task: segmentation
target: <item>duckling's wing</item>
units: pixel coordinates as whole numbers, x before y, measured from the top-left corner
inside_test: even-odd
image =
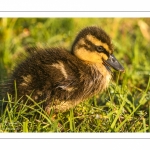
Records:
[[[51,83],[53,87],[53,89],[57,90],[60,89],[58,90],[68,91],[72,91],[74,86],[76,86],[76,85],[78,81],[78,77],[79,79],[77,72],[76,74],[77,70],[77,69],[72,67],[71,63],[68,63],[68,61],[65,61],[61,59],[57,60],[57,62],[51,64],[51,65],[49,64],[44,66],[46,69],[46,67],[49,68],[45,70],[48,70],[49,76],[52,77],[48,79]]]
[[[16,68],[14,73],[13,76],[14,80],[15,78],[17,79],[17,83],[20,87],[19,86],[20,92],[19,90],[20,95],[25,94],[29,95],[34,88],[34,94],[42,92],[43,98],[49,98],[47,97],[54,98],[61,98],[59,97],[66,99],[73,93],[78,86],[79,81],[79,72],[78,74],[79,65],[75,57],[65,50],[57,48],[52,48],[48,49],[30,49],[29,55],[28,55],[27,59]]]
[[[51,78],[49,79],[52,85],[52,90],[53,88],[54,93],[62,93],[65,95],[75,92],[77,90],[76,88],[78,87],[80,75],[79,72],[80,68],[79,66],[81,65],[75,57],[65,50],[59,49],[55,49],[51,50],[47,50],[48,56],[49,54],[49,59],[43,59],[46,60],[43,65],[48,68],[45,70],[48,70],[49,74],[49,75]],[[61,97],[63,97],[62,94]]]

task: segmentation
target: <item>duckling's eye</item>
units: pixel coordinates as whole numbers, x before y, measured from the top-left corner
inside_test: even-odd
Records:
[[[104,48],[101,46],[97,46],[97,52],[100,52],[98,53],[103,52],[104,52]]]
[[[109,58],[110,55],[105,49],[103,46],[97,46],[97,52],[102,53],[102,52],[105,53]]]

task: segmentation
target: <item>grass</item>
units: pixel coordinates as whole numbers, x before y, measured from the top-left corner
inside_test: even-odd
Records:
[[[90,99],[80,104],[74,108],[64,113],[60,113],[56,115],[52,113],[48,116],[44,111],[41,105],[36,103],[28,96],[28,100],[33,101],[34,103],[32,106],[22,105],[21,100],[17,101],[12,106],[12,97],[8,94],[8,104],[4,112],[0,116],[0,132],[149,132],[150,130],[150,60],[150,53],[149,49],[150,45],[150,35],[148,34],[150,31],[150,19],[146,18],[78,18],[0,18],[0,81],[4,82],[7,78],[18,61],[18,58],[20,54],[24,53],[24,49],[27,45],[46,46],[63,46],[69,49],[76,35],[83,27],[91,25],[97,25],[102,27],[111,37],[115,47],[115,55],[122,64],[126,70],[124,74],[119,74],[118,72],[114,72],[113,80],[108,88],[105,92]],[[17,111],[17,107],[21,108],[19,112]],[[17,100],[17,93],[16,98]]]

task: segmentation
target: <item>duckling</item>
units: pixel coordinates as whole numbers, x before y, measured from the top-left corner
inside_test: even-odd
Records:
[[[56,112],[63,112],[77,105],[81,102],[101,92],[107,88],[111,79],[111,67],[119,71],[123,72],[124,70],[123,66],[120,64],[113,54],[113,46],[110,38],[103,29],[96,26],[90,26],[81,30],[75,39],[72,45],[70,52],[63,48],[28,48],[29,54],[26,59],[17,66],[14,70],[12,74],[10,79],[8,92],[15,97],[14,81],[16,81],[17,93],[18,99],[20,98],[25,104],[27,100],[27,95],[29,95],[35,102],[39,102],[45,100],[44,105],[45,111],[49,114],[52,108]]]

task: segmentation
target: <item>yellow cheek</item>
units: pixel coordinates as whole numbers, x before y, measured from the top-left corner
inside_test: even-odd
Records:
[[[103,53],[102,52],[101,57],[103,60],[107,60],[108,58],[109,57],[105,54]]]

